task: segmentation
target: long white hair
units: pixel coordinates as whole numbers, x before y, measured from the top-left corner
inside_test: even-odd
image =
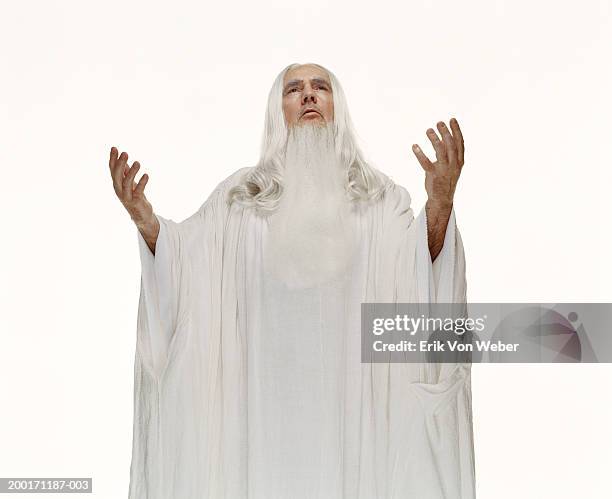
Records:
[[[283,85],[285,74],[291,69],[303,65],[298,63],[293,63],[284,68],[276,78],[269,93],[262,141],[260,158],[256,166],[247,173],[240,183],[231,189],[228,194],[230,203],[235,201],[242,205],[256,208],[258,212],[263,213],[274,211],[278,205],[282,192],[283,152],[288,133],[288,127],[284,116],[282,100]],[[327,72],[331,83],[334,109],[333,133],[335,141],[336,153],[344,165],[348,165],[346,184],[345,188],[349,199],[356,201],[378,200],[389,186],[390,179],[367,163],[357,143],[356,136],[348,110],[346,99],[340,83],[333,73],[319,64],[307,63],[316,66]]]

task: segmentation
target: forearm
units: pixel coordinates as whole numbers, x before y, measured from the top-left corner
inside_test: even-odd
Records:
[[[136,223],[136,225],[147,245],[153,254],[155,253],[156,244],[160,229],[159,222],[157,217],[153,216],[151,220],[145,223]]]
[[[453,203],[436,203],[428,199],[425,206],[426,210],[427,224],[428,244],[432,262],[436,259],[443,246],[446,230],[452,209]]]

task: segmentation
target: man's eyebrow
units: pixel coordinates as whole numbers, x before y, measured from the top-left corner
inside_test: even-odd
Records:
[[[312,78],[311,81],[312,82],[319,84],[324,84],[330,86],[330,84],[327,80],[323,78],[319,78],[315,77],[316,78]]]
[[[310,79],[311,83],[322,84],[326,84],[324,85],[330,86],[330,84],[326,79],[317,77],[314,77]],[[295,85],[301,84],[304,81],[301,79],[295,79],[288,81],[284,88],[286,89]]]

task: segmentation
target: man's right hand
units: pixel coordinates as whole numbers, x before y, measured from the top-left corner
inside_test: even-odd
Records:
[[[155,254],[155,246],[159,232],[159,222],[155,216],[151,205],[144,195],[144,190],[149,178],[147,174],[143,174],[138,183],[135,182],[135,177],[140,167],[140,163],[135,160],[130,168],[127,163],[128,155],[125,151],[118,155],[118,148],[112,147],[110,153],[109,167],[113,181],[114,190],[117,196],[130,215],[151,251]]]

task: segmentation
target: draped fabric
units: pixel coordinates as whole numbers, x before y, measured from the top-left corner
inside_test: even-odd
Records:
[[[432,264],[428,247],[425,208],[415,218],[407,190],[393,182],[380,201],[354,206],[350,220],[358,234],[354,259],[348,271],[335,279],[308,288],[292,289],[266,271],[264,263],[269,221],[251,209],[226,202],[227,192],[250,168],[240,169],[220,183],[196,213],[180,223],[158,216],[160,230],[154,256],[138,231],[142,276],[138,314],[135,365],[133,443],[129,495],[131,499],[469,499],[475,497],[470,364],[394,363],[361,363],[360,312],[361,302],[466,302],[465,262],[461,238],[452,211],[441,252]]]

